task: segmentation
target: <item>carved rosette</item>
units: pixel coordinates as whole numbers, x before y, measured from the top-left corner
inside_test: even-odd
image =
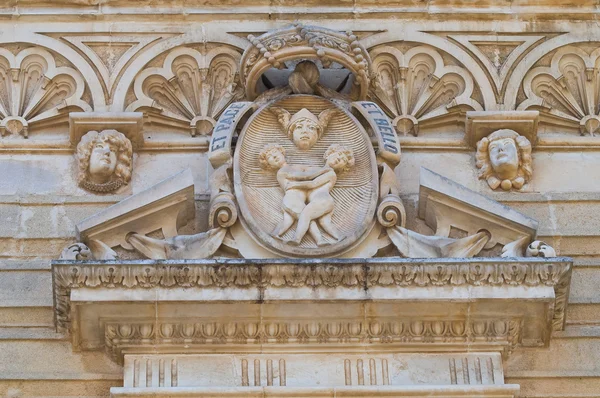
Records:
[[[371,61],[367,51],[352,32],[338,32],[326,28],[298,24],[269,32],[257,37],[250,35],[248,38],[252,44],[244,53],[241,60],[241,80],[246,89],[246,97],[251,100],[257,98],[257,84],[260,77],[265,71],[271,68],[285,68],[285,62],[301,59],[319,60],[325,69],[335,62],[343,66],[353,73],[355,79],[354,81],[357,88],[354,99],[366,99],[370,80]]]
[[[81,74],[73,68],[65,66],[58,67],[52,53],[40,47],[32,47],[23,50],[15,55],[7,49],[0,48],[0,136],[8,135],[28,137],[29,131],[37,126],[41,127],[72,109],[91,111],[90,105],[82,99],[85,88],[84,80]]]

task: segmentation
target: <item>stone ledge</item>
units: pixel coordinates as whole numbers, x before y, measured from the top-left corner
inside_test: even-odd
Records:
[[[462,398],[475,397],[513,398],[521,388],[517,385],[502,385],[500,386],[364,386],[342,387],[253,387],[186,387],[164,388],[111,388],[111,397],[117,398],[142,397],[203,397],[207,396],[214,397],[314,397],[422,397],[458,397]]]

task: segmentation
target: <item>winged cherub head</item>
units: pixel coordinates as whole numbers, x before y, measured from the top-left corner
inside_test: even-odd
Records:
[[[277,116],[278,122],[280,123],[287,135],[299,149],[306,150],[312,148],[325,131],[331,119],[337,112],[336,108],[327,109],[323,111],[317,116],[305,108],[292,115],[285,109],[278,107],[271,107],[270,111]]]

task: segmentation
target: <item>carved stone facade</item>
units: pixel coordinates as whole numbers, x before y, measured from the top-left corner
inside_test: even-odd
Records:
[[[595,2],[566,3],[553,0],[467,2],[458,0],[377,2],[371,1],[273,1],[25,0],[0,4],[0,216],[0,396],[225,397],[597,397],[600,390],[599,218],[600,194],[600,30]]]

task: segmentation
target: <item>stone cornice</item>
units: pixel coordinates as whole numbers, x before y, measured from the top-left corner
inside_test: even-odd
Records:
[[[232,259],[219,260],[153,261],[149,260],[121,261],[57,261],[52,262],[56,324],[59,330],[69,330],[71,321],[71,291],[79,289],[106,290],[128,289],[146,291],[153,288],[170,289],[186,288],[188,292],[206,289],[238,289],[255,292],[259,302],[270,300],[269,289],[285,288],[287,292],[309,288],[313,290],[346,290],[355,291],[365,295],[364,300],[369,298],[370,291],[379,288],[390,289],[390,294],[406,294],[412,288],[444,289],[448,287],[553,287],[555,298],[550,321],[554,330],[561,330],[563,326],[572,270],[572,260],[567,258],[541,259],[449,259],[421,260],[397,258],[355,260],[334,259],[328,260],[244,260]]]
[[[577,16],[581,19],[590,19],[597,15],[596,1],[583,1],[575,6],[571,4],[566,5],[561,0],[548,0],[544,1],[530,0],[505,1],[501,0],[488,1],[485,6],[470,4],[457,0],[428,0],[417,3],[410,0],[399,1],[382,5],[374,0],[358,0],[351,2],[328,1],[288,2],[284,5],[273,6],[269,0],[255,0],[247,2],[231,1],[207,1],[195,0],[183,2],[164,2],[159,5],[150,0],[60,0],[56,1],[44,0],[10,0],[0,11],[0,15],[25,16],[30,15],[67,14],[87,14],[97,16],[167,14],[171,16],[210,15],[233,15],[240,14],[269,15],[271,19],[276,15],[283,16],[291,14],[308,16],[326,13],[331,16],[351,16],[355,17],[375,15],[380,18],[387,15],[396,18],[400,14],[415,16],[441,16],[454,15],[458,17],[477,16],[482,19],[533,16],[537,15],[543,19],[567,19]]]

